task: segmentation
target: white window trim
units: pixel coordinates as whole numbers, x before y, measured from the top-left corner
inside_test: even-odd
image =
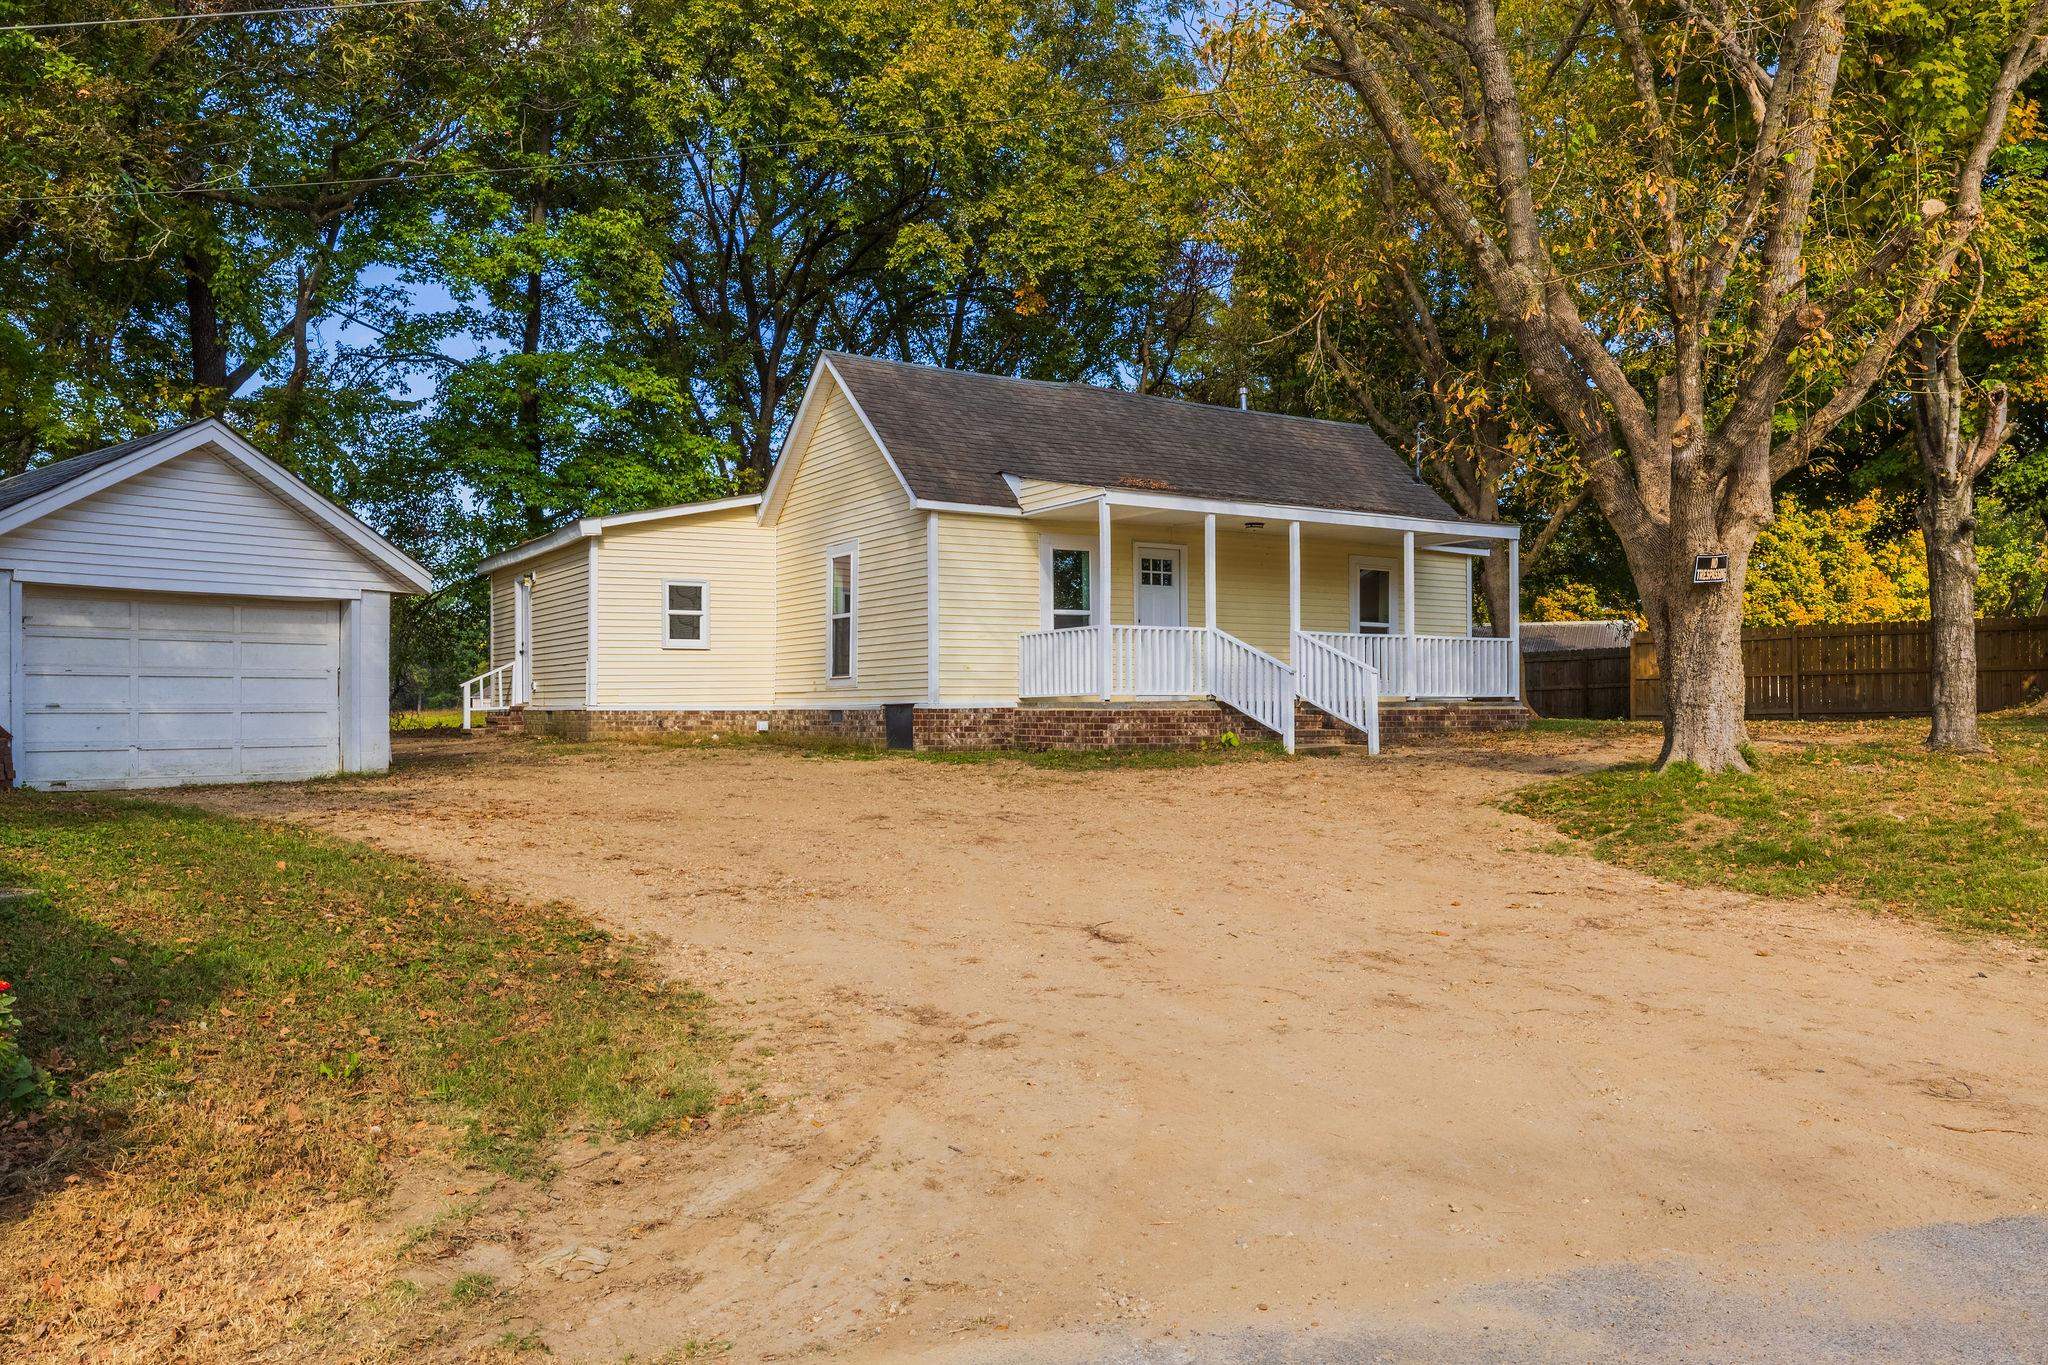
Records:
[[[1373,555],[1352,555],[1349,561],[1349,611],[1346,633],[1359,634],[1359,572],[1363,569],[1376,569],[1389,574],[1388,635],[1406,634],[1401,617],[1403,600],[1400,560],[1396,557]]]
[[[1104,623],[1103,605],[1094,600],[1096,596],[1097,566],[1093,560],[1100,548],[1097,538],[1067,535],[1042,534],[1039,538],[1041,629],[1054,629],[1052,558],[1055,550],[1084,550],[1090,555],[1089,590],[1090,598],[1089,621],[1090,627]]]
[[[1132,610],[1131,620],[1136,623],[1137,602],[1142,583],[1142,558],[1148,552],[1170,552],[1176,563],[1176,585],[1181,626],[1189,624],[1188,549],[1187,544],[1174,542],[1134,542],[1131,558]]]
[[[832,687],[853,687],[858,685],[858,669],[859,615],[861,603],[859,544],[857,539],[828,545],[825,554],[824,577],[823,671],[826,684]],[[849,673],[842,678],[832,675],[832,636],[835,614],[832,609],[833,564],[840,557],[849,557]]]
[[[680,578],[664,580],[662,584],[661,609],[661,636],[663,649],[709,649],[709,626],[711,591],[707,580]],[[678,611],[669,607],[669,590],[676,586],[690,586],[698,588],[700,593],[700,608],[694,613]],[[670,632],[672,616],[695,614],[699,619],[699,638],[693,641],[673,639]]]

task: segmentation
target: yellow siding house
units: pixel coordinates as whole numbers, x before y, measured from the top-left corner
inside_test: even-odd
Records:
[[[1488,554],[1516,559],[1518,527],[1460,518],[1367,428],[1161,399],[1083,385],[1009,379],[828,352],[817,364],[764,494],[580,520],[485,562],[491,589],[491,667],[465,689],[470,711],[516,710],[530,727],[565,733],[795,731],[924,744],[1187,741],[1234,729],[1294,741],[1300,724],[1374,746],[1392,708],[1478,707],[1497,717],[1520,717],[1517,621],[1485,634],[1473,622],[1473,569]]]

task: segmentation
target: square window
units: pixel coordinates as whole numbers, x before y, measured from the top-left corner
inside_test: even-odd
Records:
[[[668,647],[706,648],[708,633],[708,586],[700,581],[671,581],[664,584],[663,601],[664,627],[664,645]]]

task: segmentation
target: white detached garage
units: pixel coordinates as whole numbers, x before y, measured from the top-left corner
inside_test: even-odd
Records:
[[[205,420],[0,480],[0,604],[4,604],[4,709],[19,783],[49,789],[121,788],[308,777],[388,765],[389,605],[392,594],[427,591],[432,579],[419,565],[216,420]]]

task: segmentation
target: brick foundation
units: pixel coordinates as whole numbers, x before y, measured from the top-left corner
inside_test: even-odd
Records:
[[[884,739],[884,719],[879,707],[853,708],[692,711],[642,710],[627,711],[539,710],[519,708],[490,715],[490,728],[574,741],[666,737],[709,742],[752,735],[764,720],[770,734],[812,738],[830,738],[880,745]]]
[[[1144,706],[969,708],[919,708],[912,714],[916,749],[944,751],[1003,749],[1030,751],[1135,748],[1191,749],[1217,744],[1227,732],[1246,740],[1271,740],[1276,736],[1238,713],[1210,703],[1179,703]]]
[[[1528,709],[1518,702],[1389,702],[1381,704],[1379,716],[1382,746],[1456,737],[1460,735],[1522,729],[1532,717]],[[1307,703],[1296,702],[1296,741],[1297,749],[1366,744],[1366,736]]]
[[[1239,712],[1210,702],[1147,705],[1035,706],[975,708],[916,707],[912,714],[913,745],[923,751],[1010,749],[1028,751],[1139,748],[1192,749],[1218,744],[1227,733],[1248,741],[1274,741],[1278,737]],[[764,720],[771,735],[834,739],[881,746],[886,738],[883,710],[871,708],[696,711],[552,711],[517,708],[487,716],[490,729],[570,740],[667,737],[708,742],[751,735]],[[1382,705],[1380,717],[1382,744],[1396,744],[1521,728],[1531,715],[1520,703],[1395,703]],[[1334,747],[1365,743],[1365,736],[1306,703],[1296,703],[1296,747]]]

